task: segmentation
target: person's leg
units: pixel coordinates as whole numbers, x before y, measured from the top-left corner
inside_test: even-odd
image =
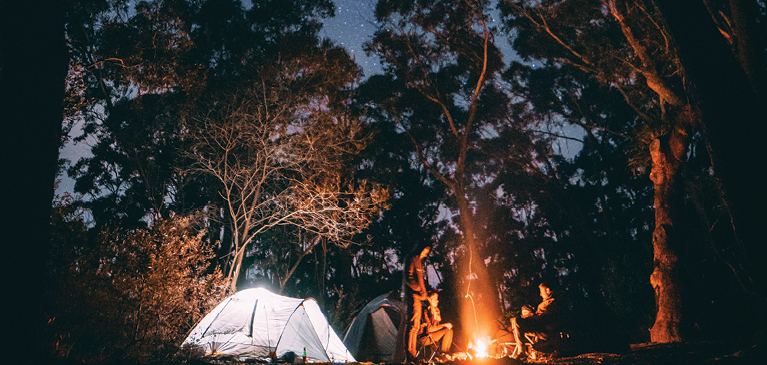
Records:
[[[426,345],[430,345],[430,344],[439,342],[440,339],[444,336],[446,328],[445,328],[432,332],[428,332],[428,336],[424,336],[422,344]]]
[[[514,350],[511,356],[512,358],[516,358],[526,353],[523,340],[523,334],[521,331],[519,323],[522,319],[518,318],[512,318],[511,323],[510,329],[513,334],[515,341],[516,345]]]
[[[443,328],[433,332],[429,332],[428,336],[424,336],[421,340],[421,344],[426,345],[430,345],[433,343],[440,343],[439,351],[443,353],[448,353],[452,344],[453,330],[444,326]]]
[[[453,330],[449,328],[444,329],[446,330],[444,335],[442,339],[441,350],[441,352],[445,353],[449,353],[452,343],[453,334]]]
[[[410,329],[408,337],[408,349],[411,355],[415,357],[417,353],[417,337],[420,329],[422,309],[422,304],[420,300],[417,296],[412,296],[412,314],[410,320]]]

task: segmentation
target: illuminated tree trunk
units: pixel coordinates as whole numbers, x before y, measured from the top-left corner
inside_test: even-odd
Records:
[[[676,128],[670,134],[655,140],[650,146],[652,169],[650,177],[654,185],[655,227],[653,234],[654,268],[650,280],[655,292],[657,311],[656,320],[650,331],[651,341],[661,343],[677,342],[683,339],[682,330],[683,314],[681,287],[680,281],[682,276],[680,273],[681,229],[679,222],[682,214],[683,198],[682,163],[685,158],[689,141],[689,134],[686,128]]]
[[[241,249],[237,250],[235,257],[233,261],[231,269],[231,273],[229,277],[230,283],[230,293],[236,293],[237,289],[237,283],[240,276],[241,268],[244,255],[245,253],[244,244]]]
[[[466,291],[462,294],[467,302],[462,307],[462,315],[464,332],[468,335],[492,335],[491,331],[499,302],[499,298],[493,279],[488,274],[481,248],[478,244],[476,234],[476,225],[471,207],[466,197],[463,186],[458,185],[455,189],[457,204],[460,213],[459,220],[465,244],[468,250],[464,263],[460,267],[467,271],[461,272],[467,283]]]

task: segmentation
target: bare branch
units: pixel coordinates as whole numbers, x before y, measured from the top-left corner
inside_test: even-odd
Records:
[[[191,171],[208,175],[218,180],[220,187],[219,194],[225,207],[232,230],[233,248],[232,263],[228,276],[232,281],[233,290],[246,251],[260,235],[272,228],[283,225],[292,225],[340,245],[349,245],[348,237],[368,225],[387,197],[388,192],[365,183],[354,185],[344,182],[343,168],[347,160],[364,148],[370,137],[361,133],[360,121],[329,113],[329,109],[318,104],[318,99],[300,90],[286,86],[284,80],[262,80],[250,89],[228,94],[212,102],[210,110],[190,120],[188,137],[191,143],[188,156],[196,162]]]
[[[641,72],[646,80],[648,87],[657,93],[661,99],[672,105],[682,105],[682,99],[671,89],[663,78],[658,73],[649,54],[647,49],[634,34],[633,30],[626,20],[625,13],[627,5],[621,0],[606,0],[605,4],[608,8],[613,16],[618,22],[624,35],[642,64]]]

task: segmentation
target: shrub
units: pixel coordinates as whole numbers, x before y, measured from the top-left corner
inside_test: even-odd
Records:
[[[85,225],[75,211],[54,210],[69,217],[54,217],[55,244],[50,263],[52,277],[49,293],[50,297],[48,313],[53,350],[57,356],[88,363],[160,363],[171,362],[177,357],[180,344],[189,330],[214,306],[223,299],[226,283],[219,269],[209,270],[209,262],[213,255],[210,247],[203,240],[202,229],[196,229],[193,218],[179,218],[157,221],[150,228],[125,231],[109,229],[98,232],[85,232]]]

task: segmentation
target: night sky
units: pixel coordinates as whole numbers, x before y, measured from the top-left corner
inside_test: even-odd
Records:
[[[362,48],[362,44],[372,38],[377,24],[374,15],[374,11],[377,0],[333,0],[336,7],[335,17],[324,21],[324,27],[320,34],[345,47],[363,69],[366,77],[383,72],[377,56],[367,56]],[[515,53],[505,39],[496,40],[496,44],[501,50],[504,55],[504,60],[507,66],[512,59],[518,59]],[[498,9],[493,9],[488,27],[500,27],[501,23]]]
[[[362,44],[370,39],[375,31],[377,25],[374,15],[376,0],[333,0],[336,6],[335,13],[335,17],[324,21],[324,27],[321,32],[321,36],[329,38],[338,44],[346,48],[350,54],[362,68],[366,77],[383,72],[377,56],[367,56],[363,50]]]

